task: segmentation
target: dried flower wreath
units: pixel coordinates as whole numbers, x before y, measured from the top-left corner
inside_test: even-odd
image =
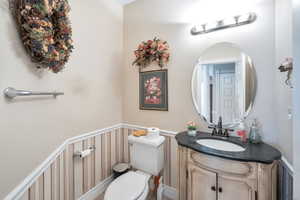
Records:
[[[73,49],[72,30],[68,16],[70,9],[70,7],[67,0],[16,0],[16,4],[15,13],[19,27],[21,39],[33,62],[36,63],[38,68],[43,68],[48,69],[55,73],[61,71],[68,60]]]

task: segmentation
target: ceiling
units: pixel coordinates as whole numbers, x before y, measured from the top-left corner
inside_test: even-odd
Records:
[[[137,0],[116,0],[119,2],[124,5],[131,3]]]

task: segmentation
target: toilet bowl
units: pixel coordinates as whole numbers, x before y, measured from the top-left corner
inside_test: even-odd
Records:
[[[133,172],[135,171],[129,171],[116,179],[110,184],[105,193],[104,200],[146,200],[147,197],[149,192],[149,183],[150,175],[144,173],[139,171]]]

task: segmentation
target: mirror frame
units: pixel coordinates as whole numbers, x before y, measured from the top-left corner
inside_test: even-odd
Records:
[[[249,107],[242,117],[236,122],[228,123],[223,125],[224,128],[233,128],[237,126],[240,122],[245,121],[245,120],[249,115],[253,109],[254,106],[257,93],[257,84],[258,86],[257,76],[254,64],[252,58],[245,53],[236,45],[232,43],[226,42],[220,42],[222,43],[217,43],[211,46],[204,50],[201,54],[202,54],[209,50],[218,45],[225,44],[231,45],[234,49],[235,48],[239,49],[241,53],[243,53],[248,57],[249,57],[251,63],[250,68],[250,70],[253,75],[253,80],[251,84],[252,84],[253,91],[252,91],[254,95],[252,96],[251,101]],[[195,109],[197,113],[200,117],[202,121],[203,121],[210,126],[216,126],[216,124],[212,123],[209,122],[201,113],[199,107],[196,102],[196,96],[193,87],[194,89],[194,84],[196,77],[196,73],[197,67],[201,62],[201,55],[197,62],[194,66],[191,82],[191,87],[192,99],[194,106]]]

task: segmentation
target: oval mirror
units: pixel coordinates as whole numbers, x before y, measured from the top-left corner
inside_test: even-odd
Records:
[[[210,125],[216,125],[220,117],[222,117],[224,127],[233,127],[246,118],[253,106],[256,93],[256,75],[252,60],[237,47],[233,44],[229,43],[219,43],[204,51],[194,69],[192,80],[192,94],[195,107],[200,116]]]

